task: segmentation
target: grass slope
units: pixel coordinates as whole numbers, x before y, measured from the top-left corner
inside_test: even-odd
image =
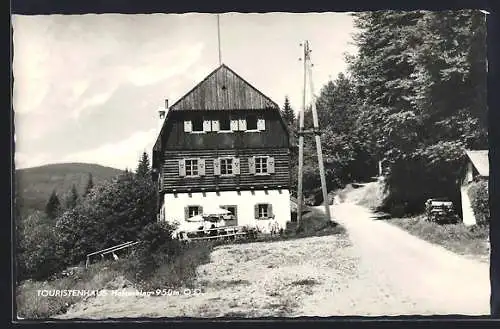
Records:
[[[436,224],[425,220],[425,214],[408,218],[394,218],[389,220],[390,223],[399,227],[405,230],[411,234],[429,242],[440,245],[453,252],[467,256],[473,256],[477,259],[487,261],[489,260],[490,246],[488,241],[489,235],[489,226],[476,226],[467,227],[462,223],[443,225]]]
[[[87,183],[89,173],[92,174],[94,184],[111,179],[124,171],[115,168],[107,167],[95,164],[79,163],[62,163],[60,164],[52,164],[36,167],[16,170],[15,177],[17,193],[22,199],[23,211],[31,209],[43,210],[50,195],[54,188],[61,200],[69,191],[74,183],[79,193],[82,194]]]

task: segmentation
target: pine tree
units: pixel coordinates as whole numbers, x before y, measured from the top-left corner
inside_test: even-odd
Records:
[[[84,195],[86,195],[91,191],[94,186],[93,179],[93,177],[91,173],[89,173],[87,184],[85,188]]]
[[[73,184],[69,195],[68,196],[66,200],[66,209],[73,209],[77,204],[79,196],[75,185]]]
[[[55,190],[54,189],[46,205],[45,211],[47,215],[50,219],[54,219],[58,216],[60,209],[60,202]]]
[[[150,177],[150,166],[149,157],[147,153],[143,152],[141,159],[140,159],[137,167],[136,174],[138,177],[143,178],[149,179]]]
[[[295,119],[295,115],[290,103],[288,96],[286,96],[285,99],[284,108],[283,106],[282,112],[283,118],[289,127],[293,127],[293,126]]]

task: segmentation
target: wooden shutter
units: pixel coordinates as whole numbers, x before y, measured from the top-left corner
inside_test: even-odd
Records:
[[[212,131],[216,132],[220,130],[220,127],[219,120],[212,120]]]
[[[258,219],[259,217],[259,206],[257,203],[254,207],[254,215],[255,219]]]
[[[205,159],[198,158],[198,175],[200,176],[204,176],[205,174]]]
[[[238,216],[238,212],[237,205],[235,205],[233,206],[234,210],[234,214],[233,214],[236,221],[237,221]]]
[[[255,156],[248,158],[249,173],[251,174],[255,174]]]
[[[268,204],[268,216],[269,218],[273,218],[273,213],[272,204]]]
[[[183,177],[186,176],[186,170],[185,163],[185,159],[181,159],[180,161],[179,159],[179,176]]]
[[[203,131],[206,132],[210,132],[211,130],[211,120],[204,120],[203,123]]]
[[[240,159],[238,158],[233,158],[232,161],[232,166],[233,174],[238,175],[240,174]]]
[[[232,120],[231,119],[230,124],[231,131],[236,131],[240,130],[238,128],[238,120]]]
[[[239,125],[239,130],[242,131],[246,131],[247,129],[246,123],[246,119],[239,119],[238,123]]]
[[[264,131],[265,129],[265,119],[260,118],[259,120],[258,118],[257,125],[257,129],[260,131]]]
[[[220,160],[219,158],[215,158],[213,161],[214,169],[214,174],[215,176],[219,176],[221,175],[220,164]]]
[[[189,208],[190,207],[186,206],[184,208],[185,215],[185,219],[188,219],[189,217]]]
[[[274,157],[269,157],[271,156],[267,157],[267,172],[271,174],[275,173],[275,162]]]
[[[198,214],[201,215],[203,214],[203,206],[198,206]]]
[[[192,132],[192,122],[190,121],[184,121],[184,131],[187,132]]]

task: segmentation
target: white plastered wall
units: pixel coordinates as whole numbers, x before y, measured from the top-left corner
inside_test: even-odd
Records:
[[[272,211],[280,227],[284,229],[287,222],[291,220],[290,197],[289,190],[282,189],[280,190],[269,190],[243,191],[239,192],[235,191],[208,192],[204,193],[199,192],[195,193],[169,193],[164,195],[164,202],[162,207],[165,215],[164,220],[171,222],[182,222],[185,218],[185,207],[191,205],[196,206],[209,207],[229,205],[237,205],[237,226],[247,225],[260,227],[264,232],[269,226],[269,221],[255,219],[255,214],[254,205],[261,203],[272,204]]]

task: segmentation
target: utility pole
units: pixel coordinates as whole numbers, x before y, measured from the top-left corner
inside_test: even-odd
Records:
[[[298,201],[297,208],[297,227],[300,227],[302,219],[302,214],[303,194],[302,192],[303,186],[302,182],[303,178],[303,158],[304,136],[306,134],[315,134],[315,139],[320,178],[322,187],[323,200],[325,209],[325,213],[328,219],[331,220],[331,216],[330,212],[323,159],[320,135],[319,125],[316,106],[316,101],[314,95],[314,88],[312,78],[312,64],[310,58],[311,51],[309,47],[309,42],[306,40],[303,45],[304,49],[304,55],[303,59],[304,63],[304,78],[303,101],[303,108],[299,110],[299,155],[298,178],[298,186],[297,197]],[[311,104],[313,119],[313,130],[304,130],[304,117],[306,106],[306,97],[307,77],[309,77],[309,90],[311,98]]]

